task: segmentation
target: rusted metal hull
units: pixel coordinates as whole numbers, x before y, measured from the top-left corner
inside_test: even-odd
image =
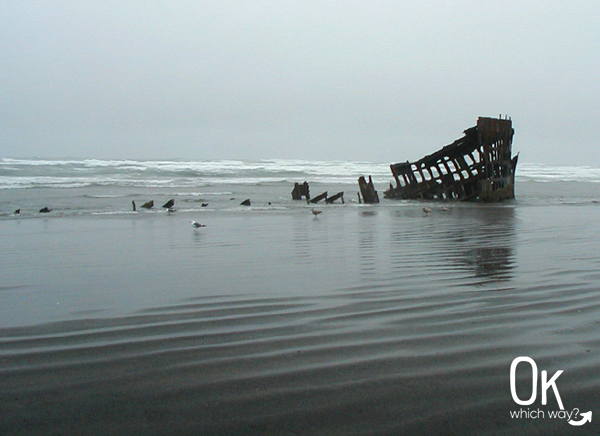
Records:
[[[415,162],[396,163],[390,166],[397,186],[390,185],[390,189],[384,192],[385,198],[406,199],[449,199],[470,201],[497,202],[514,198],[514,182],[518,156],[512,156],[512,141],[514,130],[510,119],[479,117],[477,125],[464,131],[465,136],[435,152]]]

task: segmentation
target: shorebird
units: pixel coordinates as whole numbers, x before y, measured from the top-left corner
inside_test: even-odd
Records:
[[[203,227],[207,227],[205,226],[207,225],[199,223],[193,220],[189,222],[192,224],[191,225],[196,229]]]
[[[426,216],[433,211],[432,210],[432,209],[428,207],[425,207],[421,210],[423,210],[425,216]]]
[[[312,213],[316,218],[320,213],[321,215],[322,211],[314,209],[312,209]]]

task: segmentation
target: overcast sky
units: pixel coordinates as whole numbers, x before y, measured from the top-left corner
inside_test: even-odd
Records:
[[[459,138],[481,116],[510,115],[516,132],[513,146],[524,162],[600,165],[600,3],[596,0],[543,1],[399,0],[208,1],[48,0],[0,0],[0,157],[167,158],[192,159],[259,159],[278,158],[367,160],[381,162],[415,160]]]

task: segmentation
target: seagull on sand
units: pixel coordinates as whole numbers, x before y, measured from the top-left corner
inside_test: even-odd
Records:
[[[207,227],[205,226],[207,225],[199,223],[193,220],[189,222],[192,224],[191,225],[196,229],[203,227]]]
[[[312,209],[312,214],[316,217],[323,212],[320,210]]]

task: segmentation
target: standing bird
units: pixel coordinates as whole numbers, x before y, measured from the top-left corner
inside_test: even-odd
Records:
[[[421,210],[423,210],[425,216],[426,216],[433,211],[432,210],[432,209],[428,207],[425,207]]]
[[[207,227],[205,226],[207,225],[199,223],[193,220],[189,222],[192,224],[191,225],[196,229],[203,227]]]
[[[312,209],[312,213],[316,218],[320,213],[321,215],[322,211],[314,209]]]

